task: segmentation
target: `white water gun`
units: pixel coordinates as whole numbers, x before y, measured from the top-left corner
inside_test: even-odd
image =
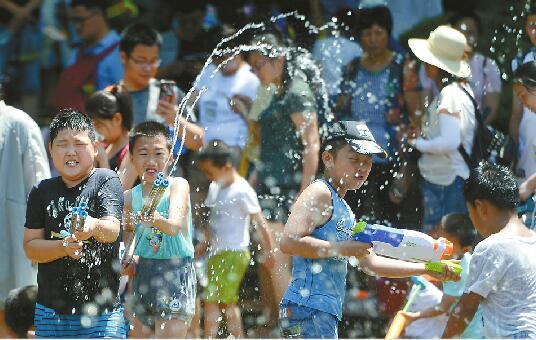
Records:
[[[448,260],[452,254],[453,250],[453,246],[451,242],[444,238],[435,239],[424,233],[412,230],[393,228],[377,224],[370,225],[365,222],[361,221],[354,226],[353,234],[356,241],[372,244],[373,249],[376,254],[401,260],[413,262],[422,262],[426,263],[426,269],[437,272],[441,272],[445,265],[449,265],[456,273],[460,274],[462,269],[458,263]]]

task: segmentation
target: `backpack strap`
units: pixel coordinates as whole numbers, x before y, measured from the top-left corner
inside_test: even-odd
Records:
[[[119,45],[121,43],[118,41],[116,42],[105,49],[98,54],[94,55],[90,56],[93,57],[97,63],[114,51]],[[77,60],[82,59],[80,58],[84,57],[83,50],[81,47],[78,52]]]
[[[472,95],[462,86],[458,84],[461,89],[470,99],[473,105],[475,113],[476,124],[475,133],[473,140],[473,149],[475,149],[475,144],[477,142],[476,147],[481,148],[481,144],[479,136],[479,132],[484,126],[484,122],[480,112],[476,101]],[[463,142],[459,145],[458,150],[462,157],[470,169],[472,168],[473,164],[471,157],[467,152],[463,146]]]

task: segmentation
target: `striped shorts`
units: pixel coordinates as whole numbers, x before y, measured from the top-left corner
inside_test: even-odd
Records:
[[[97,316],[75,315],[70,315],[58,314],[52,309],[36,303],[34,323],[35,325],[35,336],[38,338],[44,338],[48,337],[57,338],[126,338],[128,333],[128,322],[125,320],[123,307],[119,307],[110,312]]]

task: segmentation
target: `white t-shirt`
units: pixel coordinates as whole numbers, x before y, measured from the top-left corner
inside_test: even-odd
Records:
[[[476,123],[474,106],[470,98],[460,87],[458,83],[453,82],[443,88],[438,97],[435,98],[428,108],[423,124],[422,129],[423,139],[428,140],[432,140],[442,135],[448,135],[454,133],[459,133],[461,142],[469,155],[471,153],[474,137]],[[469,168],[458,150],[458,145],[445,152],[426,152],[420,148],[418,143],[417,146],[423,152],[418,162],[419,168],[423,177],[428,181],[435,184],[446,186],[452,184],[457,175],[466,180],[469,176]],[[447,110],[450,113],[459,115],[460,123],[460,131],[441,131],[439,123],[440,115],[444,115],[444,113],[437,113],[443,109]],[[464,87],[472,96],[472,89],[465,83]],[[430,144],[425,142],[422,144]]]
[[[516,171],[516,175],[521,183],[536,172],[536,113],[532,112],[529,108],[523,106],[522,119],[519,126],[519,132],[518,143],[519,147],[518,152],[518,158]],[[522,62],[525,63],[536,60],[536,52],[533,50],[526,54]],[[512,62],[512,68],[514,72],[519,65],[516,58]]]
[[[340,93],[340,85],[343,79],[343,69],[348,63],[362,54],[362,50],[358,43],[345,37],[327,37],[316,41],[313,50],[313,57],[321,64],[322,76],[326,84],[327,90],[329,95],[336,95]]]
[[[427,339],[434,338],[440,338],[446,326],[447,320],[446,313],[435,317],[419,319],[413,322],[405,328],[404,334],[406,338],[423,338]],[[435,285],[423,279],[425,285],[424,289],[420,291],[409,310],[412,312],[423,311],[437,305],[441,302],[443,294]]]
[[[234,95],[239,95],[246,96],[254,100],[260,81],[245,62],[234,75],[226,76],[220,70],[215,73],[216,65],[209,65],[200,78],[196,88],[199,91],[206,87],[199,100],[199,123],[205,130],[205,142],[215,139],[223,140],[227,145],[237,147],[244,149],[248,135],[248,127],[241,115],[233,111],[229,102]]]
[[[215,182],[210,183],[208,194],[204,204],[210,208],[211,248],[211,256],[225,250],[238,250],[243,251],[248,249],[250,238],[249,231],[250,219],[250,215],[261,212],[260,206],[255,192],[244,178],[240,178],[227,187],[223,187],[219,184]]]
[[[536,234],[532,237],[521,237],[499,234],[494,234],[479,243],[475,248],[470,265],[470,269],[465,288],[465,293],[472,292],[482,296],[481,306],[484,324],[484,335],[488,338],[507,338],[523,331],[529,331],[529,338],[536,338]]]

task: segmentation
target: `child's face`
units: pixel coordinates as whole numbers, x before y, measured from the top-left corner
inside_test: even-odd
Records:
[[[200,169],[206,176],[210,181],[218,182],[222,182],[226,175],[227,174],[229,165],[226,165],[222,167],[219,167],[215,166],[211,160],[204,160],[200,162]]]
[[[367,179],[372,167],[372,156],[357,153],[350,145],[346,145],[337,151],[335,157],[330,157],[329,162],[333,162],[330,164],[326,164],[326,168],[330,170],[330,176],[338,185],[342,186],[348,190],[355,190],[360,188]]]
[[[528,89],[527,87],[520,83],[516,83],[513,85],[513,89],[515,94],[520,100],[524,106],[529,108],[532,112],[536,112],[536,91],[533,89]]]
[[[532,14],[527,17],[525,24],[525,29],[526,33],[531,41],[532,45],[536,45],[536,15]]]
[[[457,235],[453,234],[447,232],[445,228],[444,220],[442,220],[441,223],[438,234],[438,237],[443,237],[452,242],[453,246],[453,250],[452,257],[456,259],[460,259],[464,255],[465,251],[465,249],[461,247],[459,238]]]
[[[111,144],[112,143],[120,138],[123,131],[121,123],[121,117],[119,113],[115,113],[117,114],[111,119],[105,119],[93,118],[92,120],[96,130],[103,138],[103,142],[107,144]]]
[[[96,146],[89,137],[87,131],[78,131],[69,129],[65,129],[60,131],[49,147],[50,152],[54,165],[63,179],[71,182],[75,182],[83,179],[90,174],[94,166],[94,160],[96,156]]]
[[[132,150],[132,162],[138,175],[144,182],[151,183],[156,179],[158,172],[165,172],[167,165],[167,161],[170,154],[166,138],[163,136],[156,136],[152,137],[146,136],[142,136],[137,139],[134,145],[134,150]]]

